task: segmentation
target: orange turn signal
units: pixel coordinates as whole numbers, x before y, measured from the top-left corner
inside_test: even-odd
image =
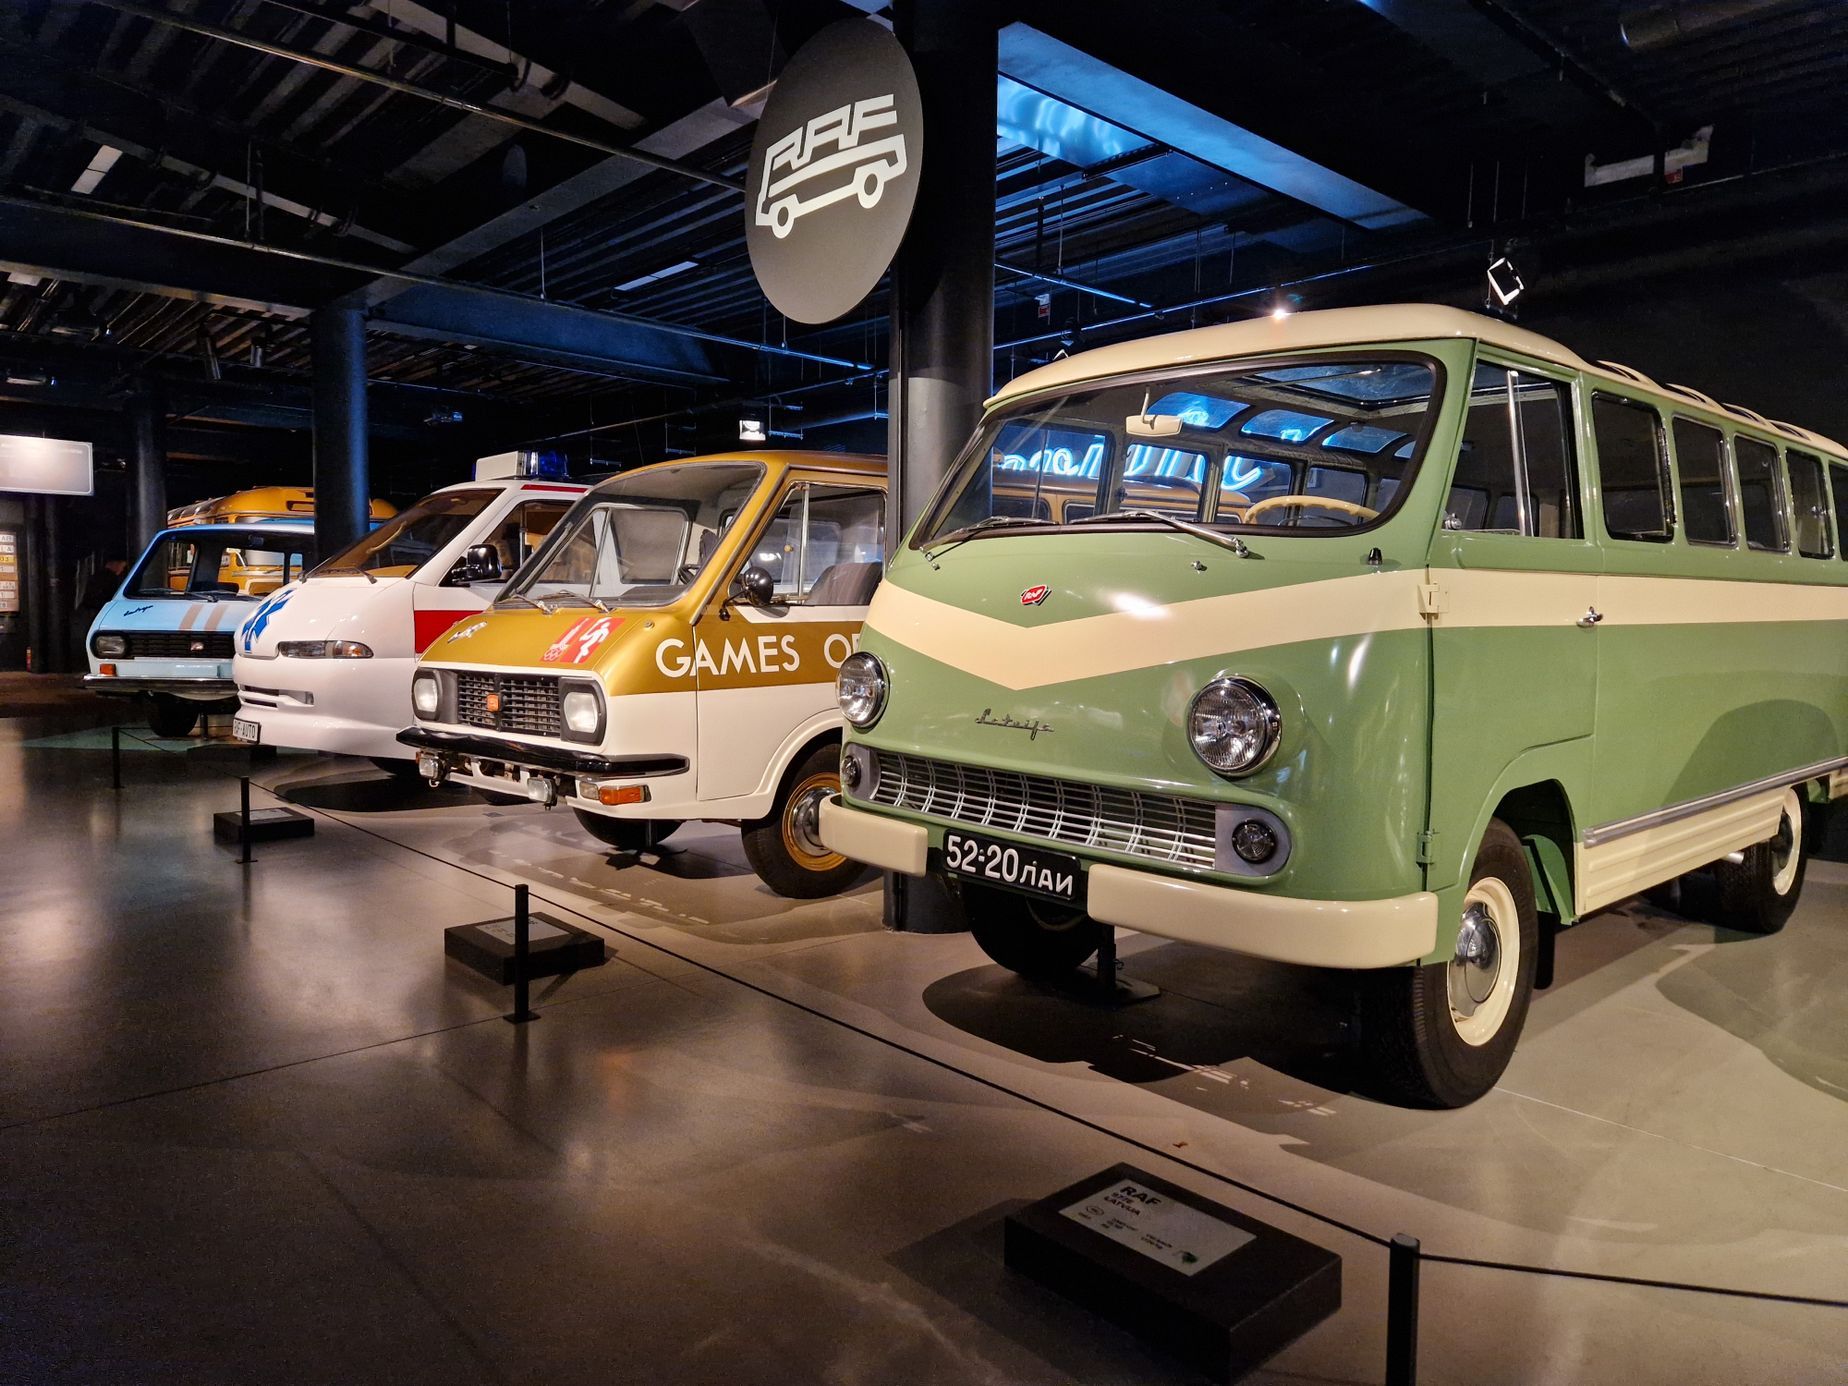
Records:
[[[606,806],[614,806],[646,802],[648,798],[647,787],[639,785],[621,786],[604,785],[598,789],[598,802]]]
[[[101,675],[108,677],[113,677],[117,675],[117,668],[115,664],[111,663],[103,663],[99,666]]]

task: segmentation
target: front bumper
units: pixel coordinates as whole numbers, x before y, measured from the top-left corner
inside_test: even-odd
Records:
[[[1088,914],[1100,923],[1288,963],[1347,969],[1386,967],[1421,960],[1434,950],[1438,919],[1437,896],[1429,892],[1362,901],[1315,900],[1223,886],[1098,862],[1087,869]],[[924,826],[855,809],[836,798],[822,804],[819,826],[821,840],[829,849],[880,868],[909,875],[926,874],[930,833]]]
[[[122,676],[87,674],[83,680],[85,688],[107,696],[134,696],[142,694],[164,694],[201,701],[223,700],[233,702],[237,700],[237,687],[233,679],[220,677]]]
[[[554,773],[600,778],[638,778],[683,774],[690,768],[686,757],[674,755],[609,756],[557,746],[533,744],[484,734],[462,733],[411,727],[399,732],[395,740],[416,750],[435,752],[446,757],[484,760]]]

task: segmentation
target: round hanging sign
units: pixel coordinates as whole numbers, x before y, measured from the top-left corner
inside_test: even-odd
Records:
[[[822,323],[843,316],[872,290],[895,256],[914,207],[922,150],[922,117],[918,86],[907,54],[889,31],[869,20],[849,19],[823,29],[794,55],[779,77],[760,120],[747,175],[746,240],[753,267],[762,290],[781,313],[801,322]]]

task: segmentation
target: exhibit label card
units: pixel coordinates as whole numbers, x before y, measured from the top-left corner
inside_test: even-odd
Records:
[[[509,919],[478,926],[481,933],[510,946],[515,944],[515,934],[513,921]],[[529,943],[536,943],[544,939],[564,936],[566,931],[534,919],[529,919]]]
[[[1088,1227],[1102,1235],[1190,1277],[1255,1239],[1252,1234],[1130,1180],[1103,1189],[1061,1210],[1062,1215]]]

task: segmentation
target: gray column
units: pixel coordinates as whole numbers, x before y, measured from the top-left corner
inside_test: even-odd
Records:
[[[897,514],[908,530],[979,419],[981,404],[992,389],[997,36],[994,8],[982,0],[899,0],[894,8],[895,32],[909,52],[918,77],[924,125],[924,149],[916,208],[892,276],[889,448]]]
[[[983,0],[898,0],[894,7],[895,32],[910,54],[919,81],[924,133],[918,200],[891,278],[891,382],[888,431],[893,520],[890,546],[915,522],[978,421],[982,403],[992,389],[997,35],[995,9]],[[964,927],[963,917],[939,880],[886,875],[883,914],[888,927],[915,932],[941,932]]]
[[[40,666],[48,672],[65,672],[70,668],[71,654],[70,620],[72,595],[71,586],[65,576],[65,548],[62,531],[63,503],[58,497],[45,496],[40,501],[44,543],[43,571],[45,598],[45,644],[46,658]]]
[[[352,308],[322,308],[313,314],[311,324],[313,364],[313,455],[316,547],[324,557],[349,545],[366,532],[369,520],[368,430],[363,314]]]
[[[165,405],[158,391],[150,387],[139,388],[131,398],[128,410],[131,440],[129,467],[127,556],[131,564],[140,555],[154,535],[165,526],[167,507],[165,477]]]
[[[28,494],[24,497],[20,575],[31,671],[35,673],[47,672],[56,666],[48,659],[47,646],[49,621],[46,586],[46,548],[43,516],[44,498]]]

